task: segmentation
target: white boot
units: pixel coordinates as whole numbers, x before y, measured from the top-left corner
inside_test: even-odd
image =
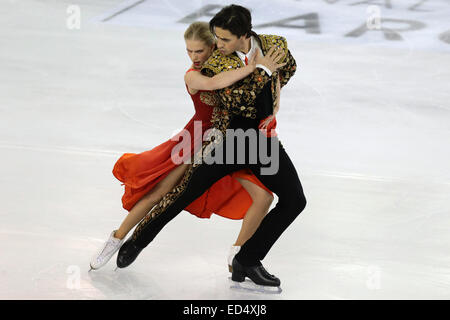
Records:
[[[111,234],[109,238],[100,249],[92,258],[90,263],[91,271],[92,269],[96,270],[104,266],[119,249],[122,245],[125,239],[119,239],[114,237],[116,230],[114,230]]]
[[[241,247],[242,246],[232,246],[230,249],[228,257],[228,264],[229,272],[232,273],[232,262],[234,257],[239,251]]]

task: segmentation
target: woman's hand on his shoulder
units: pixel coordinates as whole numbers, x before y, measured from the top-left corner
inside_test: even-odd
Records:
[[[249,60],[248,61],[248,67],[251,68],[252,73],[256,68],[256,64],[257,66],[259,60],[261,56],[259,52],[259,50],[255,50],[255,52],[251,55]]]
[[[284,51],[282,47],[272,46],[269,50],[265,56],[257,60],[257,64],[261,64],[267,67],[272,73],[276,71],[278,69],[286,65],[286,61],[285,63],[279,63],[282,59],[284,55]]]

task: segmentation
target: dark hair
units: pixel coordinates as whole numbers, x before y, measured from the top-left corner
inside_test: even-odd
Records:
[[[212,33],[215,34],[214,27],[218,27],[230,31],[234,35],[240,37],[246,34],[246,39],[252,35],[257,35],[252,30],[251,15],[250,11],[246,8],[241,6],[232,4],[223,8],[213,17],[209,23],[209,26]]]

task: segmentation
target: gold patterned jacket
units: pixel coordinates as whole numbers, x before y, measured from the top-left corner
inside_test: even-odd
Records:
[[[220,121],[217,117],[240,115],[252,119],[256,119],[257,107],[255,104],[256,97],[270,80],[280,76],[280,87],[286,85],[295,72],[297,67],[296,62],[288,49],[286,38],[275,35],[265,35],[261,34],[255,39],[258,41],[264,55],[266,55],[270,48],[275,45],[284,48],[284,55],[280,63],[286,62],[286,65],[272,73],[271,77],[262,69],[256,68],[254,72],[245,78],[233,84],[232,86],[217,90],[210,94],[216,94],[216,102],[218,99],[218,106],[223,112],[215,110],[212,121],[214,126],[214,122]],[[201,71],[203,74],[211,77],[219,73],[239,68],[244,66],[244,64],[237,54],[233,53],[227,56],[224,55],[217,49],[204,64]],[[274,108],[277,97],[276,86],[276,81],[272,81],[271,85],[272,99]]]
[[[282,88],[286,84],[296,71],[296,63],[287,47],[287,43],[284,37],[272,35],[258,35],[257,39],[264,55],[274,45],[283,47],[285,53],[281,62],[287,62],[287,64],[269,77],[264,70],[258,68],[250,75],[229,87],[211,92],[202,92],[200,97],[203,102],[214,107],[211,122],[213,128],[220,131],[222,135],[216,135],[214,130],[211,130],[202,144],[202,148],[195,153],[192,157],[192,165],[186,171],[181,182],[165,195],[159,203],[144,217],[136,228],[133,234],[133,239],[136,240],[148,223],[156,216],[165,211],[167,207],[173,203],[187,187],[188,183],[191,178],[195,168],[202,164],[202,159],[211,155],[216,146],[220,145],[225,137],[225,132],[229,125],[233,114],[239,114],[245,117],[255,119],[257,110],[255,104],[256,97],[271,78],[275,79],[280,75],[280,84]],[[217,49],[203,66],[202,73],[211,77],[219,73],[245,66],[242,61],[236,53],[226,56],[222,55]],[[272,81],[271,89],[273,102],[276,102],[276,81]]]

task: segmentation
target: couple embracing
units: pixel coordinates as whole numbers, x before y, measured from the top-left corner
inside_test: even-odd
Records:
[[[237,5],[229,5],[218,12],[209,23],[197,22],[190,25],[184,34],[188,54],[193,63],[185,75],[186,88],[194,103],[195,113],[182,132],[159,146],[139,154],[125,153],[115,164],[113,173],[125,186],[125,192],[122,198],[123,207],[129,212],[118,230],[113,231],[108,239],[91,261],[91,269],[98,269],[105,265],[118,249],[117,266],[123,268],[129,266],[165,226],[184,209],[201,218],[208,218],[214,213],[232,219],[243,219],[242,227],[235,243],[230,249],[228,265],[233,281],[242,282],[247,277],[259,286],[280,287],[280,279],[266,271],[261,262],[279,237],[305,208],[306,201],[302,186],[295,168],[277,136],[275,116],[280,106],[280,90],[296,72],[296,63],[288,48],[284,37],[273,35],[259,35],[252,31],[251,15],[248,9]],[[269,212],[274,192],[278,198],[277,204]],[[133,234],[125,242],[125,236],[137,224]]]

